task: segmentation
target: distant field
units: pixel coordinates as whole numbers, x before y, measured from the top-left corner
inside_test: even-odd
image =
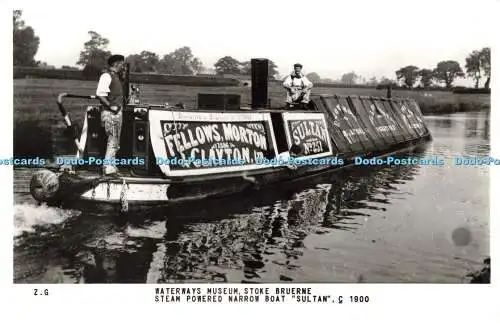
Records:
[[[82,94],[94,94],[96,82],[88,81],[45,79],[14,79],[14,120],[19,121],[35,118],[47,122],[60,119],[56,104],[57,95],[62,92],[66,92]],[[434,91],[429,92],[423,91],[392,90],[393,97],[407,97],[416,99],[425,114],[461,111],[488,108],[490,104],[490,94],[454,94],[450,92]],[[165,103],[174,104],[182,102],[189,107],[195,107],[197,93],[221,93],[240,94],[242,98],[242,103],[250,105],[251,100],[250,87],[198,87],[171,85],[159,85],[145,84],[141,86],[141,96],[143,101],[151,103]],[[385,97],[386,90],[351,88],[313,88],[313,95],[327,94],[371,96]],[[282,88],[277,85],[269,85],[269,96],[273,106],[280,106],[284,101],[284,94]],[[73,117],[80,117],[84,114],[81,105],[85,104],[86,100],[75,100],[67,99],[67,107]]]
[[[51,154],[53,126],[61,123],[61,117],[57,108],[56,101],[58,94],[64,92],[87,95],[94,94],[97,82],[87,81],[46,79],[14,79],[14,152],[16,156],[45,156]],[[436,91],[427,92],[423,91],[392,90],[392,97],[414,98],[419,104],[424,114],[447,113],[484,109],[490,107],[490,94],[454,94],[450,92]],[[161,85],[145,84],[141,87],[141,98],[143,102],[159,104],[167,102],[172,105],[182,102],[188,107],[196,107],[197,93],[216,93],[241,94],[242,104],[251,105],[251,89],[247,87],[198,87],[174,85]],[[313,95],[326,94],[351,95],[385,97],[386,90],[354,88],[324,88],[318,87],[313,89]],[[73,120],[82,120],[84,111],[82,107],[89,101],[81,100],[67,99],[65,106],[68,110]],[[284,94],[282,89],[279,85],[271,84],[269,88],[269,97],[273,106],[280,106],[284,101]]]

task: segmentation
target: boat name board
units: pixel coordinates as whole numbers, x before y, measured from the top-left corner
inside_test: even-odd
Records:
[[[287,134],[286,133],[289,146],[294,145],[301,147],[302,155],[308,158],[322,156],[331,154],[331,146],[330,137],[324,115],[321,113],[310,113],[306,114],[302,113],[284,113],[283,117],[285,121]]]

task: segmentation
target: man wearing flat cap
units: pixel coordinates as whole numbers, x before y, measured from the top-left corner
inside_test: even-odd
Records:
[[[294,65],[294,71],[284,80],[283,85],[287,91],[286,102],[289,107],[295,104],[301,104],[305,105],[309,103],[311,90],[314,84],[302,73],[302,66],[299,62]]]
[[[107,163],[107,165],[103,165],[103,171],[104,175],[113,176],[119,176],[118,170],[116,166],[113,162],[120,147],[120,140],[122,124],[123,91],[123,87],[120,75],[124,67],[125,58],[121,55],[113,55],[107,60],[108,68],[104,70],[99,80],[96,93],[102,104],[101,118],[101,122],[105,130],[107,138],[107,145],[105,158],[113,163]]]

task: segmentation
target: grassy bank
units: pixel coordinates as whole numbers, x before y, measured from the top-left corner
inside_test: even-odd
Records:
[[[195,76],[177,75],[152,74],[144,73],[131,73],[130,76],[132,82],[138,82],[148,84],[177,85],[194,86],[234,86],[239,85],[239,81],[237,79],[229,78],[225,78],[221,76],[215,76],[199,75]],[[72,80],[93,81],[99,78],[100,71],[98,70],[88,74],[81,70],[61,69],[49,69],[33,67],[19,67],[15,66],[13,69],[13,75],[14,79],[33,78],[63,80]]]
[[[55,102],[58,94],[64,92],[83,94],[94,94],[96,82],[90,81],[43,79],[14,79],[14,117],[16,121],[35,118],[49,122],[60,119]],[[393,90],[391,96],[413,98],[418,102],[424,114],[434,114],[459,112],[486,109],[490,107],[490,94],[455,94],[451,92],[435,91],[423,91]],[[223,93],[240,94],[242,98],[242,104],[251,104],[251,89],[247,87],[237,87],[229,86],[217,87],[145,84],[140,86],[142,101],[152,103],[163,103],[167,102],[171,104],[182,102],[189,107],[195,107],[197,93]],[[312,95],[329,94],[385,97],[387,91],[383,90],[354,88],[328,88],[314,87]],[[285,99],[283,90],[278,84],[271,84],[269,88],[269,96],[274,107],[281,105]],[[80,106],[86,101],[68,99],[68,108],[73,117],[81,117],[83,112]]]
[[[96,86],[96,81],[61,80],[53,79],[14,79],[14,152],[16,156],[52,156],[54,143],[51,138],[60,138],[54,134],[56,125],[62,126],[62,121],[56,104],[57,94],[64,92],[82,94],[93,94]],[[490,94],[454,94],[450,92],[436,91],[421,91],[395,90],[391,92],[394,97],[405,97],[414,98],[419,104],[424,114],[439,114],[478,110],[490,108]],[[251,105],[251,89],[247,87],[214,87],[143,84],[141,88],[141,97],[144,102],[160,104],[167,102],[172,105],[181,102],[188,107],[196,107],[197,93],[223,93],[240,94],[244,105]],[[312,95],[327,94],[352,95],[382,97],[386,96],[386,91],[382,90],[358,88],[327,88],[315,87]],[[73,120],[82,120],[84,112],[83,106],[89,101],[75,99],[67,99],[65,106],[68,110]],[[276,84],[270,84],[269,95],[273,106],[280,106],[284,101],[284,94],[282,88]]]

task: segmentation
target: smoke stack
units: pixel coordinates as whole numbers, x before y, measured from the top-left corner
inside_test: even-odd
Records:
[[[251,87],[252,101],[252,109],[264,108],[268,108],[268,69],[269,59],[251,59],[252,81]]]

